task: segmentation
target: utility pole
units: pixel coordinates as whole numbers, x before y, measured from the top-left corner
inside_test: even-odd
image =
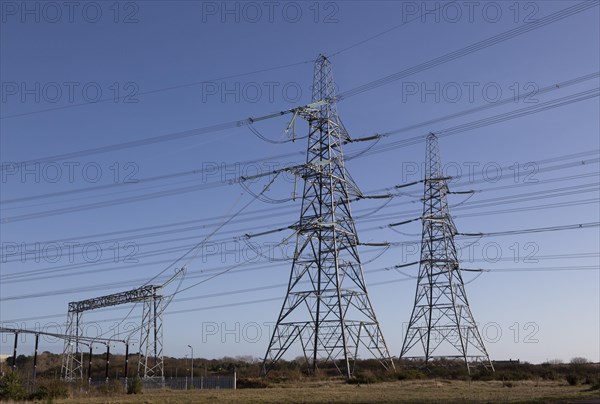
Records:
[[[350,198],[360,198],[362,194],[346,170],[342,146],[351,140],[337,113],[335,89],[331,63],[327,57],[320,55],[315,62],[313,83],[312,104],[300,109],[297,115],[309,122],[309,128],[306,164],[292,172],[304,180],[300,219],[294,227],[297,233],[296,246],[286,295],[273,332],[263,363],[261,374],[265,376],[292,345],[300,344],[308,369],[314,373],[322,362],[332,362],[340,373],[349,378],[353,376],[355,361],[361,352],[377,358],[386,369],[394,367],[367,292],[358,248],[359,242],[350,206]]]
[[[447,197],[450,192],[447,183],[447,179],[443,174],[438,141],[436,135],[432,133],[427,136],[426,157],[426,169],[424,181],[424,200],[422,220],[422,236],[420,265],[414,304],[399,359],[421,359],[427,364],[433,359],[463,359],[470,374],[473,362],[480,362],[494,370],[472,314],[466,294],[454,238],[458,232],[450,214]],[[412,353],[418,353],[418,356],[408,356]]]
[[[191,384],[192,390],[194,387],[194,356],[193,347],[190,345],[188,345],[191,351]]]

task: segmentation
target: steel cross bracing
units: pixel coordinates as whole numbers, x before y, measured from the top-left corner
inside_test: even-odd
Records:
[[[76,302],[70,302],[68,308],[68,316],[66,326],[66,338],[63,352],[61,376],[64,380],[70,381],[83,378],[83,350],[79,349],[82,340],[86,340],[90,344],[95,341],[83,336],[82,316],[83,312],[111,306],[141,302],[143,306],[140,334],[138,369],[138,375],[146,379],[164,381],[163,346],[163,303],[162,289],[185,272],[185,267],[175,272],[171,278],[161,285],[147,285],[127,291]]]
[[[82,312],[71,311],[71,304],[70,302],[65,334],[68,336],[64,341],[64,346],[62,358],[61,374],[61,378],[67,381],[73,381],[77,379],[83,379],[83,351],[80,347],[81,343],[81,336],[83,335],[82,324]]]
[[[358,238],[349,203],[350,195],[360,196],[360,192],[346,171],[342,149],[342,144],[350,139],[337,114],[331,64],[326,57],[320,56],[315,63],[314,72],[312,103],[298,114],[309,122],[309,131],[306,164],[294,172],[305,181],[299,222],[293,227],[297,233],[296,245],[287,292],[263,362],[262,375],[268,373],[279,359],[294,345],[303,356],[310,371],[315,372],[321,362],[332,362],[339,371],[347,377],[352,377],[355,361],[363,351],[375,357],[387,368],[394,367],[367,292],[358,249]]]
[[[122,304],[140,302],[150,298],[154,295],[156,286],[150,285],[146,285],[139,288],[127,291],[99,297],[76,302],[69,302],[69,312],[82,312],[90,310]]]
[[[145,379],[152,379],[164,381],[163,342],[163,323],[162,319],[163,307],[163,297],[158,295],[161,289],[157,289],[152,299],[147,299],[143,301],[142,326],[140,332],[140,347],[138,365],[138,374]]]
[[[424,183],[424,196],[421,255],[414,306],[408,326],[399,359],[423,359],[427,364],[433,359],[464,359],[469,373],[474,363],[481,363],[494,370],[468,303],[454,239],[457,230],[450,214],[447,199],[448,190],[447,179],[443,174],[437,137],[433,133],[428,135],[426,145],[426,169]]]

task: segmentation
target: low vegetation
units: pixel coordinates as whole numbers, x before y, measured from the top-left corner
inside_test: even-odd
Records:
[[[340,377],[335,367],[320,367],[316,375],[309,375],[301,360],[281,361],[269,374],[269,378],[258,378],[261,363],[251,358],[225,358],[218,360],[194,359],[194,377],[237,373],[237,390],[201,390],[188,391],[161,389],[143,390],[142,380],[130,374],[126,387],[122,372],[125,358],[111,355],[107,381],[105,364],[102,357],[92,358],[92,382],[66,383],[60,380],[60,361],[58,355],[44,353],[45,359],[34,384],[31,379],[30,357],[19,357],[16,372],[6,371],[0,378],[0,400],[41,400],[46,402],[69,403],[81,402],[144,403],[205,401],[246,402],[434,402],[442,401],[501,402],[538,401],[600,397],[600,366],[579,358],[567,364],[555,361],[538,365],[516,362],[495,362],[495,373],[483,368],[475,368],[469,376],[464,365],[454,362],[438,362],[427,367],[415,362],[397,363],[397,371],[385,370],[375,359],[356,362],[355,375],[350,381]],[[184,359],[165,358],[166,378],[190,376],[189,362]]]

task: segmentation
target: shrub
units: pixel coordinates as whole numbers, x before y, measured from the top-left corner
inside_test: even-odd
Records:
[[[120,380],[112,379],[101,385],[97,386],[97,391],[101,394],[111,396],[116,394],[120,394],[124,392],[124,388],[123,384]]]
[[[4,375],[0,378],[0,400],[21,400],[26,398],[27,394],[22,381],[21,377],[19,373],[13,371],[9,371]]]
[[[68,396],[69,389],[67,384],[60,380],[54,379],[41,379],[43,380],[38,380],[35,392],[34,391],[33,398],[36,399],[51,400],[57,398],[67,398]]]
[[[545,371],[542,371],[540,375],[542,379],[547,380],[555,380],[559,378],[558,374],[555,371],[549,370]]]
[[[510,371],[498,372],[498,376],[502,376],[502,379],[517,381],[515,380],[528,380],[532,378],[533,374],[529,372],[522,370],[512,370]]]
[[[567,374],[565,378],[569,385],[574,386],[578,384],[579,382],[579,377],[575,374]]]
[[[596,390],[600,389],[600,377],[597,375],[588,375],[585,379],[584,384],[589,385],[591,386],[589,390]]]
[[[142,381],[139,376],[135,376],[129,383],[127,389],[127,394],[141,394],[143,385],[142,386]]]
[[[407,370],[398,374],[398,379],[401,380],[406,380],[423,379],[427,378],[426,374],[419,370]]]
[[[268,387],[268,386],[267,382],[261,379],[251,378],[241,378],[237,380],[236,388],[264,388]]]
[[[349,384],[370,384],[375,383],[378,381],[376,377],[369,371],[364,371],[366,372],[357,373],[351,378],[347,380],[348,385]]]

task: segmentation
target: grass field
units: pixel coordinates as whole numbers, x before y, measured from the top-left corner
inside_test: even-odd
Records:
[[[340,381],[308,382],[301,386],[297,383],[286,383],[267,388],[257,389],[178,391],[160,390],[148,390],[139,395],[116,395],[109,397],[88,397],[82,396],[54,401],[58,403],[187,403],[219,402],[230,403],[384,403],[441,402],[478,402],[482,403],[505,402],[562,402],[587,403],[600,402],[600,390],[590,391],[589,386],[569,386],[566,382],[552,381],[518,381],[507,383],[499,381],[483,381],[471,382],[456,380],[412,380],[408,381],[388,382],[366,385],[350,385]]]

